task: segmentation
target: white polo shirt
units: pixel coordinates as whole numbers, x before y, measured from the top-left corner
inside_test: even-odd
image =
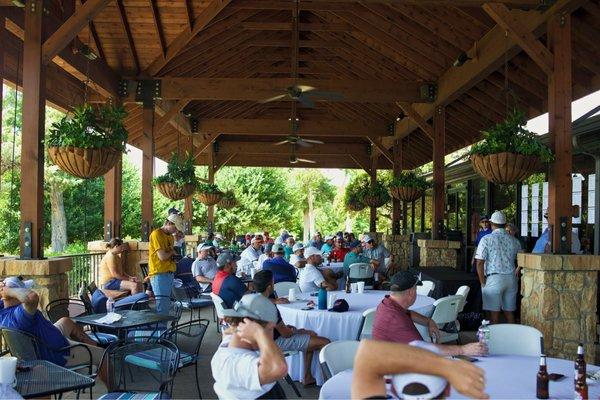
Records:
[[[298,283],[300,288],[303,293],[308,293],[316,291],[320,289],[321,285],[324,280],[322,273],[315,266],[310,264],[306,264],[304,268],[299,268]]]

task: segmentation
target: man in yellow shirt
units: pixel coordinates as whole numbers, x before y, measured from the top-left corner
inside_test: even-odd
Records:
[[[153,291],[157,298],[156,303],[157,312],[163,314],[168,314],[170,307],[170,298],[173,285],[174,273],[176,270],[176,264],[172,257],[176,254],[173,248],[174,242],[173,234],[183,230],[183,218],[178,214],[170,214],[161,228],[156,229],[151,233],[149,241],[149,276]]]

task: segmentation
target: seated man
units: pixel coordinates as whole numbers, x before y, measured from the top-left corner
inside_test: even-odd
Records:
[[[385,259],[390,256],[389,251],[381,244],[376,243],[369,235],[364,235],[362,239],[364,250],[364,255],[374,261],[375,267],[375,272],[387,277],[387,267],[385,263]]]
[[[191,270],[193,276],[200,286],[203,292],[208,292],[217,273],[217,264],[213,257],[209,253],[213,246],[204,243],[200,243],[197,248],[198,254],[197,258],[192,265]]]
[[[412,271],[401,271],[392,276],[390,283],[391,295],[387,295],[378,306],[373,324],[372,339],[409,344],[414,340],[424,340],[416,328],[415,323],[426,326],[434,343],[440,334],[437,324],[431,319],[408,309],[414,304],[417,295],[416,286],[423,285]],[[479,356],[487,354],[487,347],[479,343],[472,343],[461,346],[455,345],[435,345],[442,354],[448,356],[460,355]]]
[[[334,291],[338,289],[337,284],[338,275],[334,273],[331,269],[326,269],[320,270],[317,268],[322,262],[321,251],[313,247],[309,247],[305,250],[306,260],[306,265],[300,269],[298,277],[298,283],[303,293],[310,293],[319,290],[319,288],[323,286],[328,291]]]
[[[249,246],[241,253],[240,258],[241,258],[240,265],[241,270],[248,275],[250,273],[250,269],[254,267],[254,262],[257,261],[262,253],[262,249],[263,241],[262,235],[255,235],[251,240],[250,246]]]
[[[239,257],[232,254],[232,253],[224,251],[219,256],[217,259],[217,264],[218,270],[212,284],[212,292],[220,297],[221,297],[227,308],[231,308],[236,301],[240,300],[247,291],[247,289],[241,279],[236,276],[237,266],[236,261],[238,261]]]
[[[273,253],[272,249],[274,244],[272,243],[266,243],[264,247],[264,249],[263,253],[259,256],[256,270],[260,270],[264,268],[264,263],[267,261],[271,260],[273,257]]]
[[[320,250],[324,243],[322,239],[322,236],[320,232],[317,232],[311,241],[309,241],[309,246],[314,247],[315,247]]]
[[[343,266],[345,275],[348,276],[350,269],[350,265],[357,263],[371,263],[372,268],[375,268],[373,260],[361,254],[362,250],[361,241],[355,241],[351,243],[350,242],[349,247],[350,251],[345,255],[344,260]]]
[[[289,263],[291,255],[294,253],[293,249],[295,242],[295,240],[293,236],[289,236],[285,239],[284,240],[285,244],[284,249],[285,254],[285,258]]]
[[[324,255],[328,255],[333,249],[333,243],[334,237],[335,236],[329,235],[324,238],[324,242],[321,248],[321,250]]]
[[[132,295],[142,291],[142,284],[136,276],[130,276],[124,272],[129,247],[128,243],[117,237],[110,240],[107,244],[108,250],[101,260],[99,268],[99,277],[98,282],[101,288],[113,291],[129,291]]]
[[[285,260],[284,255],[284,251],[283,246],[279,244],[274,244],[272,250],[274,257],[271,259],[266,261],[263,265],[263,270],[271,271],[273,273],[274,283],[285,282],[296,282],[297,277],[297,273],[295,268],[289,263]]]
[[[38,309],[39,301],[39,295],[31,290],[33,280],[23,281],[21,277],[7,277],[0,285],[0,295],[3,302],[4,308],[0,310],[0,327],[12,328],[28,332],[37,338],[40,344],[39,350],[41,358],[61,366],[66,366],[82,364],[89,361],[89,354],[84,348],[78,347],[63,351],[57,349],[76,344],[84,344],[90,351],[92,358],[92,364],[99,366],[104,350],[86,335],[81,327],[65,316],[53,324],[47,320]]]
[[[277,381],[284,378],[287,373],[287,364],[282,352],[273,339],[273,330],[277,321],[277,309],[269,300],[259,294],[247,294],[231,309],[225,309],[224,320],[231,327],[224,332],[226,339],[220,344],[211,361],[211,368],[214,381],[214,391],[220,399],[285,398],[285,394]]]
[[[305,368],[303,382],[305,386],[314,384],[316,382],[311,372],[312,361],[314,352],[321,349],[330,342],[327,338],[321,337],[314,332],[309,330],[299,329],[289,325],[285,325],[278,310],[277,311],[277,322],[274,332],[274,337],[276,344],[280,347],[282,351],[299,351],[304,353],[304,366]],[[253,281],[256,292],[261,294],[267,298],[274,297],[274,288],[273,275],[271,271],[263,270],[256,274]]]
[[[465,361],[457,361],[440,357],[432,352],[412,346],[373,340],[361,340],[354,362],[351,397],[358,399],[378,398],[382,399],[389,398],[386,388],[386,379],[391,375],[414,373],[439,376],[445,379],[459,392],[466,396],[477,399],[486,399],[484,371],[473,364]],[[407,390],[424,388],[423,384],[403,386],[405,390],[401,390],[400,398],[444,398],[445,385],[436,385],[443,390],[437,393],[407,393]],[[397,391],[401,388],[393,388]]]
[[[340,262],[344,260],[345,256],[348,252],[349,250],[348,248],[344,246],[344,242],[343,238],[339,237],[337,237],[334,242],[334,247],[330,254],[330,259],[335,262]]]
[[[306,260],[304,254],[304,250],[305,248],[303,244],[304,243],[298,242],[296,243],[295,243],[292,249],[293,250],[293,254],[289,257],[289,263],[295,267],[296,268],[301,268],[306,264]]]

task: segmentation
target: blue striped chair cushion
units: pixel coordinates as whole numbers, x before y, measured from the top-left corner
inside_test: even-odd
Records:
[[[150,329],[148,330],[132,330],[128,331],[128,338],[136,342],[142,342],[147,341],[150,339],[157,339],[163,334],[165,329]]]
[[[101,345],[107,345],[118,340],[117,336],[111,334],[99,332],[87,332],[88,337],[94,341],[98,342]]]
[[[98,400],[144,400],[167,399],[171,398],[166,394],[162,394],[158,392],[148,393],[124,392],[113,392],[102,395]]]
[[[125,362],[144,368],[159,371],[161,370],[160,360],[161,356],[160,349],[152,349],[128,355],[125,358]],[[180,352],[180,358],[178,367],[180,368],[190,364],[196,360],[196,355],[184,352]]]

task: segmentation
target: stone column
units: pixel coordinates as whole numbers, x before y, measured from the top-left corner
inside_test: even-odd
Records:
[[[194,258],[197,256],[197,245],[205,241],[204,240],[201,235],[194,234],[192,235],[185,235],[186,254],[189,255]]]
[[[383,243],[385,247],[389,250],[392,255],[395,264],[399,266],[401,270],[406,270],[409,265],[410,235],[405,235],[383,234]]]
[[[142,274],[139,265],[140,261],[148,261],[148,252],[149,242],[144,242],[132,240],[133,241],[126,241],[130,247],[130,251],[128,252],[124,272],[129,275],[139,277],[141,280]],[[91,252],[100,252],[105,253],[107,250],[107,242],[103,241],[94,241],[92,242],[88,242],[87,249]],[[92,265],[92,277],[95,282],[98,278],[98,271],[99,265]]]
[[[420,267],[446,267],[457,268],[457,250],[461,248],[461,243],[458,241],[434,240],[427,240],[421,239],[417,241],[420,249]]]
[[[69,297],[68,282],[67,272],[71,270],[72,264],[72,259],[67,257],[63,258],[54,258],[39,260],[21,260],[14,258],[5,257],[0,259],[0,275],[3,279],[9,276],[23,276],[24,279],[33,279],[35,282],[33,289],[39,295],[40,299],[39,307],[42,311],[52,301],[59,299],[65,299]]]
[[[591,363],[595,362],[597,327],[596,309],[597,301],[598,272],[600,268],[600,256],[589,255],[518,254],[518,265],[523,268],[521,291],[523,297],[521,303],[521,323],[534,327],[541,331],[544,337],[545,353],[550,356],[569,359],[575,359],[578,343],[583,343],[587,362]]]

